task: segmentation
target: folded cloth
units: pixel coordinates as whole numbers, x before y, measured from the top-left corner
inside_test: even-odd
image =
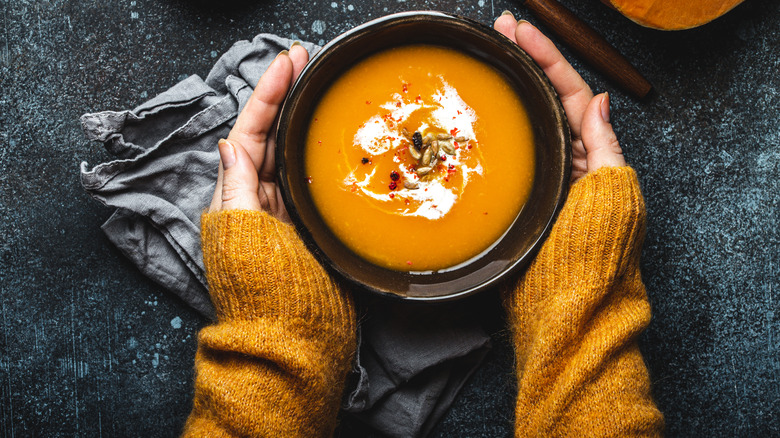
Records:
[[[200,215],[208,207],[215,185],[219,160],[217,140],[226,136],[263,72],[279,52],[290,47],[292,41],[274,35],[260,34],[251,41],[239,41],[218,60],[205,80],[193,75],[132,110],[86,114],[81,117],[82,128],[89,139],[102,142],[115,159],[91,168],[81,163],[81,183],[91,196],[116,210],[102,227],[109,239],[146,275],[174,293],[206,317],[213,318],[214,310],[209,298],[200,243]],[[479,323],[465,312],[465,306],[452,305],[448,311],[401,302],[375,304],[371,299],[364,301],[359,350],[342,408],[383,435],[395,437],[424,437],[442,416],[465,381],[477,367],[490,347],[489,337]],[[320,48],[310,43],[302,44],[312,54]]]

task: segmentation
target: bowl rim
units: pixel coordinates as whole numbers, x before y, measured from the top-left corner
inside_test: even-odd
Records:
[[[347,30],[322,46],[318,52],[312,56],[290,88],[279,113],[275,135],[277,140],[275,154],[278,182],[281,194],[293,225],[306,246],[323,267],[334,272],[351,284],[376,294],[406,301],[433,302],[445,302],[467,297],[500,283],[523,267],[527,266],[539,250],[549,234],[568,195],[571,170],[571,133],[565,111],[557,93],[546,75],[538,64],[522,49],[516,44],[507,45],[534,71],[553,107],[551,113],[555,115],[555,125],[562,127],[564,149],[563,154],[563,173],[562,184],[557,189],[553,211],[544,224],[539,235],[532,239],[525,253],[486,280],[453,293],[433,296],[411,296],[380,289],[353,276],[327,255],[319,246],[316,239],[297,212],[288,180],[284,154],[286,146],[279,141],[279,133],[286,134],[289,120],[286,116],[302,86],[314,73],[319,65],[331,55],[333,46],[338,46],[348,40],[359,37],[375,28],[405,21],[423,21],[433,19],[452,21],[461,23],[481,32],[487,38],[498,44],[502,38],[509,42],[505,36],[491,27],[472,19],[458,15],[439,11],[415,10],[389,14],[371,20]],[[409,272],[397,271],[400,276]],[[496,241],[503,240],[503,236]]]

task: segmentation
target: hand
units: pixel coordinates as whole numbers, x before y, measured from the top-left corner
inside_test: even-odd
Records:
[[[522,19],[519,23],[511,14],[506,12],[494,22],[494,28],[516,43],[538,63],[548,77],[559,96],[569,122],[572,135],[572,165],[571,182],[573,183],[586,174],[602,167],[626,165],[620,146],[609,121],[609,95],[605,93],[594,96],[590,88],[562,55],[551,41],[532,25]]]
[[[275,143],[273,130],[273,123],[290,86],[308,61],[308,53],[302,46],[294,44],[289,51],[281,52],[260,79],[251,96],[226,139],[219,142],[220,164],[217,183],[209,210],[211,212],[234,209],[265,210],[280,220],[290,221],[276,181],[275,162]]]

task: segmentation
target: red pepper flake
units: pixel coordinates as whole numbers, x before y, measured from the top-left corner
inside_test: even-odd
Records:
[[[454,129],[450,130],[450,133],[454,138],[456,135],[459,131],[459,129],[457,128],[452,128]]]
[[[404,200],[406,205],[410,205],[410,202],[408,198]]]
[[[462,115],[462,112],[459,110],[457,110],[457,114],[460,115]]]
[[[305,179],[308,184],[311,184],[312,183],[312,179],[309,175],[309,177],[306,177]]]
[[[361,163],[364,164],[368,164],[370,161],[370,159],[366,157],[364,157],[361,159]]]
[[[488,212],[484,212],[483,215],[488,215]]]
[[[408,91],[408,85],[410,84],[404,83],[403,84],[402,89],[404,93],[407,93]]]
[[[406,261],[406,264],[410,266],[412,266],[412,261]]]
[[[402,106],[402,102],[398,101],[400,102],[396,102],[396,107],[400,108]]]
[[[366,103],[368,105],[372,104],[370,103],[372,102],[367,100]]]
[[[322,144],[322,141],[318,141],[318,144]]]
[[[392,181],[388,186],[390,190],[395,190],[397,187],[397,183],[394,181]],[[393,196],[391,193],[391,197]]]
[[[440,157],[441,162],[442,161],[446,161],[446,155],[442,154]]]
[[[390,193],[389,196],[391,199],[395,197],[395,194],[394,193]]]
[[[397,171],[393,171],[390,173],[390,177],[392,181],[398,181],[400,177],[400,175]]]

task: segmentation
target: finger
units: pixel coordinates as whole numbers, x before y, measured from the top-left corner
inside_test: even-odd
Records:
[[[220,211],[222,202],[221,198],[223,181],[223,175],[224,175],[222,159],[220,158],[218,170],[218,175],[216,184],[211,203],[209,208],[209,212]]]
[[[219,144],[219,151],[224,168],[223,181],[221,193],[221,210],[243,209],[248,210],[260,210],[261,206],[258,194],[258,187],[259,183],[256,170],[250,156],[241,145],[235,141],[222,140]]]
[[[276,177],[275,158],[275,139],[269,136],[265,150],[265,155],[259,172],[259,176],[261,183],[261,187],[263,182],[274,182]],[[307,50],[297,41],[290,47],[289,56],[293,67],[293,71],[291,81],[295,80],[308,61],[309,57]]]
[[[517,43],[515,35],[515,30],[517,26],[517,22],[511,12],[505,10],[499,18],[494,22],[494,29],[498,31],[511,40],[512,42]]]
[[[277,204],[276,209],[274,212],[274,216],[281,220],[281,221],[289,223],[291,220],[285,206],[279,185],[276,185],[276,190]]]
[[[260,79],[251,97],[238,117],[236,122],[228,137],[229,141],[240,144],[245,148],[255,166],[256,171],[262,166],[270,131],[280,106],[283,101],[290,86],[293,66],[287,51],[283,51],[274,60]]]
[[[586,107],[593,97],[591,89],[563,56],[553,43],[535,27],[526,21],[521,20],[515,30],[515,35],[518,45],[528,53],[542,68],[556,90],[563,105],[574,136],[578,138],[581,133],[581,120]]]
[[[307,50],[296,40],[291,47],[289,52],[289,56],[293,65],[292,82],[294,82],[298,77],[309,59],[309,55]]]
[[[275,183],[262,182],[261,180],[259,188],[259,193],[261,208],[269,212],[276,217],[280,200],[278,194],[278,185]]]
[[[594,171],[602,167],[625,166],[626,164],[620,145],[609,121],[609,97],[607,92],[594,97],[588,105],[585,111],[582,124],[582,139],[587,156],[587,164],[588,172]]]
[[[259,175],[262,187],[262,182],[274,182],[276,177],[275,158],[275,143],[273,138],[269,138],[267,144],[266,151],[262,166],[259,170]],[[309,59],[308,51],[297,41],[292,44],[289,55],[293,68],[291,82],[295,81],[305,66]],[[274,197],[272,195],[268,197]]]
[[[576,139],[572,141],[572,161],[570,181],[572,184],[582,177],[586,175],[588,171],[587,156],[584,146],[581,139]]]
[[[261,182],[270,182],[275,183],[277,170],[275,164],[275,138],[271,138],[267,141],[267,145],[265,151],[265,155],[262,166],[259,170],[259,178]]]

